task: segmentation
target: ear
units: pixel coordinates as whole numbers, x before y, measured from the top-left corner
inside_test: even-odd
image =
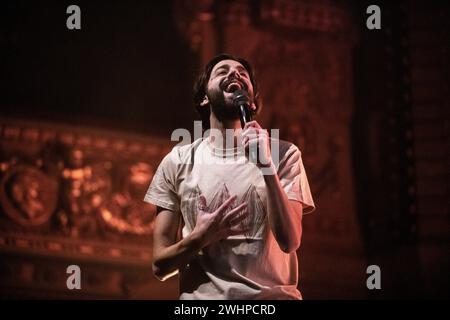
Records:
[[[203,107],[209,104],[209,99],[206,94],[205,95],[201,103],[200,104],[201,107]]]
[[[256,105],[253,101],[250,107],[251,110],[254,111],[257,109]]]

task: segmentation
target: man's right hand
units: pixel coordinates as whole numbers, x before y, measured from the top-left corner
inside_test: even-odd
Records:
[[[185,266],[199,250],[212,243],[232,235],[242,234],[249,231],[243,228],[239,225],[246,217],[245,211],[248,204],[242,204],[236,208],[230,209],[236,196],[228,198],[218,209],[211,213],[206,212],[206,200],[202,195],[198,201],[199,212],[194,230],[186,237],[177,242],[177,235],[181,220],[181,213],[172,211],[167,209],[160,208],[155,220],[153,247],[153,261],[152,265],[155,276],[160,280],[164,280],[174,274],[181,266]]]
[[[205,247],[212,243],[226,238],[233,235],[243,234],[249,231],[249,228],[244,228],[239,225],[247,216],[247,204],[243,203],[235,208],[229,210],[237,196],[234,195],[229,197],[218,209],[213,212],[206,212],[206,200],[204,196],[200,196],[198,200],[198,214],[196,224],[191,234],[191,238],[198,240],[201,248]]]

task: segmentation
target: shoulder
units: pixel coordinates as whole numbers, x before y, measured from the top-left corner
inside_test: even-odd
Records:
[[[166,156],[165,160],[172,162],[174,164],[187,164],[192,163],[192,158],[200,144],[202,143],[203,139],[201,138],[196,140],[189,144],[181,145],[177,145],[173,147],[170,153]]]
[[[301,152],[299,148],[295,144],[288,141],[283,140],[279,139],[271,138],[272,147],[278,148],[277,149],[279,153],[279,158],[280,160],[292,157],[301,157]],[[274,149],[270,151],[273,153]]]

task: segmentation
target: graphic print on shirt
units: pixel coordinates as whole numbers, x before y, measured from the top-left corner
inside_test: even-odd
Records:
[[[227,210],[225,214],[246,201],[248,206],[247,211],[242,213],[248,215],[238,226],[239,229],[249,229],[249,231],[243,235],[248,239],[262,238],[262,234],[264,230],[264,222],[266,218],[266,211],[262,201],[254,185],[251,184],[240,198],[235,199]],[[198,200],[202,193],[198,185],[190,192],[190,193],[184,207],[183,214],[187,225],[192,232],[196,224],[197,216],[199,212],[198,207]],[[212,196],[211,200],[207,199],[206,212],[213,212],[219,208],[230,196],[229,190],[224,182]],[[233,236],[233,238],[239,238],[239,236]]]

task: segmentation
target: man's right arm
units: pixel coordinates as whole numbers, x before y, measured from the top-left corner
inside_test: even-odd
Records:
[[[181,224],[181,213],[157,207],[157,214],[154,226],[153,245],[153,262],[152,267],[154,275],[160,280],[164,281],[178,270],[182,266],[186,265],[193,256],[201,249],[199,240],[191,234],[177,242],[179,228]]]
[[[179,269],[189,263],[193,256],[197,254],[199,250],[207,246],[212,243],[230,236],[248,232],[247,228],[238,227],[239,225],[246,217],[246,212],[247,204],[243,203],[235,208],[228,210],[237,196],[232,196],[222,203],[220,207],[213,212],[207,212],[203,209],[206,205],[206,200],[203,196],[199,196],[199,209],[196,224],[193,231],[185,237],[178,241],[178,232],[181,222],[181,213],[157,207],[157,214],[154,227],[153,244],[153,262],[152,266],[154,275],[159,279],[163,281],[172,275]]]

